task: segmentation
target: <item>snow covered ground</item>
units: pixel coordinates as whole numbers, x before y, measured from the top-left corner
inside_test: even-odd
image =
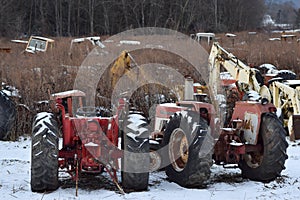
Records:
[[[26,138],[21,138],[16,142],[0,142],[0,163],[1,167],[0,174],[0,200],[18,199],[47,200],[66,200],[103,199],[112,200],[124,199],[137,200],[141,199],[150,200],[168,199],[172,200],[195,199],[220,199],[224,200],[267,199],[286,199],[290,200],[295,199],[299,199],[300,195],[300,140],[295,143],[290,143],[288,150],[289,159],[286,162],[286,170],[282,171],[282,176],[271,183],[265,184],[258,182],[251,181],[241,178],[239,169],[225,169],[214,165],[212,169],[211,182],[206,189],[186,189],[181,187],[176,184],[167,181],[164,172],[160,172],[152,173],[150,177],[150,184],[149,191],[144,192],[132,193],[124,195],[113,189],[114,187],[105,174],[102,178],[106,184],[101,184],[99,176],[94,182],[99,183],[99,187],[80,187],[78,197],[75,196],[75,184],[67,179],[63,181],[64,185],[54,192],[43,194],[30,192],[30,139]]]

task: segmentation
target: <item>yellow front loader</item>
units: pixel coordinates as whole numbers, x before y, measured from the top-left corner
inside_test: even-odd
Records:
[[[290,140],[293,141],[296,139],[300,139],[300,99],[300,95],[299,97],[300,91],[300,80],[286,80],[285,82],[275,81],[270,84],[270,90],[272,91],[273,99],[273,103],[276,107],[276,108],[281,110],[281,118],[283,119],[284,125],[288,130],[290,136]]]

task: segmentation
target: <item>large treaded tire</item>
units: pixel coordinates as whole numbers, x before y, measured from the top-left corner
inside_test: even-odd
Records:
[[[297,76],[295,73],[289,70],[280,70],[276,76],[277,77],[279,77],[283,79],[284,80],[296,80]]]
[[[249,160],[245,155],[244,158],[245,158],[240,164],[240,168],[242,171],[242,176],[251,180],[259,181],[264,182],[268,182],[273,180],[280,175],[282,170],[285,169],[284,165],[285,161],[288,157],[286,153],[287,148],[288,144],[286,140],[286,133],[284,128],[282,124],[275,114],[269,113],[265,113],[262,118],[260,130],[260,136],[259,143],[263,144],[263,151],[261,155],[260,154],[261,160],[257,166],[253,165],[254,163],[251,158]]]
[[[140,113],[131,111],[126,117],[125,122],[124,120],[125,129],[122,135],[122,148],[124,151],[124,157],[122,160],[122,169],[121,173],[122,181],[122,186],[126,192],[138,191],[142,191],[147,190],[148,186],[149,178],[150,163],[149,148],[149,132],[147,127],[148,125],[146,118]]]
[[[205,120],[199,116],[199,113],[193,112],[186,112],[184,113],[174,114],[170,119],[170,120],[166,127],[163,142],[166,145],[168,153],[167,159],[170,164],[166,166],[166,173],[170,181],[174,182],[184,187],[191,188],[202,188],[206,187],[207,181],[209,178],[211,173],[210,169],[212,165],[212,156],[214,143],[212,138],[209,132],[209,128],[206,120]],[[183,166],[178,168],[176,163],[181,164],[175,157],[170,155],[173,150],[174,145],[170,145],[170,139],[173,140],[172,137],[177,133],[184,134],[187,140],[189,146],[188,149],[188,156],[187,161]],[[177,150],[175,150],[175,155]]]
[[[34,192],[40,192],[51,191],[55,190],[59,187],[58,176],[58,146],[59,134],[57,126],[57,122],[53,114],[44,112],[36,115],[34,119],[32,131],[31,168],[31,190]]]
[[[16,110],[16,106],[15,104],[4,92],[0,91],[0,140],[8,140],[13,138],[10,138],[11,134],[11,130],[15,122]]]

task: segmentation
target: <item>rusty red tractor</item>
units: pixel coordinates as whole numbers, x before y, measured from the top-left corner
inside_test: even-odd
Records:
[[[71,175],[72,179],[78,183],[79,173],[100,173],[106,170],[117,185],[122,190],[117,181],[116,170],[120,168],[118,159],[122,157],[122,184],[123,188],[129,191],[135,191],[144,190],[148,188],[149,165],[149,158],[146,153],[144,156],[134,156],[129,152],[149,152],[149,147],[148,132],[142,127],[147,124],[145,118],[136,113],[127,114],[125,120],[119,120],[120,115],[125,113],[125,103],[121,101],[119,106],[117,115],[113,115],[106,110],[102,110],[92,107],[83,107],[83,99],[86,93],[76,90],[66,92],[58,93],[51,95],[56,104],[52,109],[55,114],[43,112],[38,114],[34,119],[32,134],[32,152],[31,175],[31,187],[32,191],[41,192],[54,190],[59,187],[58,176],[59,170],[63,170]],[[119,135],[122,137],[122,148],[126,153],[118,148]],[[127,135],[120,134],[125,130],[120,130],[119,126],[126,126]],[[139,127],[134,127],[132,117],[139,125]],[[62,145],[59,144],[60,133],[62,133]],[[78,109],[73,111],[74,104],[78,105]]]
[[[227,167],[241,168],[242,176],[255,181],[268,182],[273,180],[281,174],[285,161],[288,157],[286,151],[288,144],[286,140],[286,132],[276,112],[276,107],[270,103],[270,96],[268,90],[261,80],[261,76],[258,71],[244,64],[233,55],[221,47],[218,43],[214,43],[209,57],[210,77],[210,82],[207,86],[208,93],[193,93],[197,90],[186,93],[184,99],[189,101],[180,101],[175,104],[163,104],[156,106],[155,127],[150,139],[151,153],[151,163],[155,169],[164,167],[169,180],[173,181],[184,187],[202,187],[207,184],[210,174],[210,168],[213,163]],[[197,95],[209,95],[209,99],[205,102],[194,101]],[[193,80],[186,80],[186,88],[193,86]]]
[[[241,169],[243,177],[256,181],[267,182],[271,181],[278,177],[284,168],[284,163],[287,158],[286,152],[287,144],[285,137],[285,131],[280,121],[274,112],[277,109],[271,104],[267,104],[263,105],[258,102],[245,102],[241,101],[236,103],[230,124],[226,127],[219,130],[215,123],[215,109],[211,104],[189,101],[176,102],[176,105],[158,105],[156,115],[156,124],[162,127],[160,131],[154,133],[154,137],[150,141],[150,145],[154,155],[152,161],[157,168],[165,167],[166,173],[169,179],[184,187],[204,187],[208,182],[210,175],[210,169],[213,163],[229,168],[232,167]]]

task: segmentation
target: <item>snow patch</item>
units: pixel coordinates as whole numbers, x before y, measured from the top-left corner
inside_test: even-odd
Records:
[[[196,130],[198,126],[199,127],[200,126],[196,123],[198,122],[194,122],[192,126],[192,132],[193,134]]]
[[[277,74],[278,72],[278,71],[274,65],[270,64],[263,64],[261,65],[257,68],[262,69],[266,69],[266,74]]]
[[[163,103],[165,104],[160,104],[160,106],[167,107],[177,107],[176,103]]]
[[[0,163],[1,167],[0,176],[0,199],[47,199],[51,200],[56,199],[66,200],[85,199],[98,199],[113,200],[136,199],[151,200],[170,199],[174,200],[191,199],[210,199],[214,200],[221,199],[227,200],[254,199],[270,199],[274,200],[289,199],[299,199],[300,193],[300,172],[299,168],[300,152],[300,140],[293,142],[289,142],[287,153],[289,157],[285,164],[286,169],[282,172],[282,176],[269,183],[262,183],[248,180],[241,177],[241,171],[238,169],[225,169],[221,166],[213,165],[211,168],[211,177],[207,188],[203,189],[190,189],[184,188],[174,183],[168,181],[164,171],[150,173],[149,182],[149,191],[137,192],[122,195],[117,192],[105,189],[82,188],[79,183],[78,197],[75,196],[75,181],[73,187],[69,188],[60,188],[50,193],[39,193],[31,192],[30,185],[31,138],[20,138],[20,140],[15,142],[4,141],[0,141]],[[118,173],[119,181],[121,181],[121,176],[119,171]]]
[[[247,93],[248,99],[251,101],[259,101],[261,98],[260,94],[257,92],[253,90],[252,90],[248,92]]]
[[[88,142],[90,143],[84,144],[84,146],[89,147],[96,147],[100,145],[97,144],[92,142]]]

